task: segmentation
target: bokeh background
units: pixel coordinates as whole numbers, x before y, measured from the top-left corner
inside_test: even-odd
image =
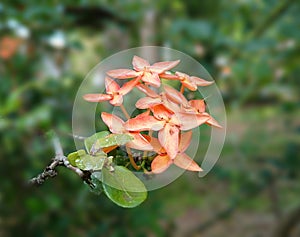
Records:
[[[203,236],[260,237],[267,236],[300,236],[300,80],[300,44],[300,2],[291,0],[264,0],[200,1],[168,0],[154,1],[109,0],[42,1],[9,0],[0,2],[0,223],[0,236],[124,236]],[[99,196],[92,194],[76,175],[63,168],[58,169],[59,175],[37,188],[29,188],[25,184],[30,178],[40,173],[54,155],[53,147],[48,135],[53,129],[58,134],[66,153],[74,150],[74,142],[68,135],[72,130],[72,106],[78,87],[88,71],[100,61],[121,50],[144,45],[153,45],[170,47],[188,54],[200,62],[212,75],[223,96],[227,110],[228,128],[225,146],[216,167],[206,177],[199,179],[196,173],[187,172],[169,186],[150,192],[147,201],[140,206],[130,210],[117,207],[103,195]],[[201,161],[201,155],[196,160]]]

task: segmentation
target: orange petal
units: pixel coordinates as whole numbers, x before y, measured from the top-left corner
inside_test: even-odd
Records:
[[[106,92],[118,92],[120,88],[120,86],[112,79],[108,77],[107,78],[106,76],[105,81]]]
[[[125,124],[125,129],[129,131],[145,131],[152,130],[157,131],[162,129],[165,123],[165,121],[161,121],[156,119],[155,117],[148,115],[143,115],[145,116],[140,115],[128,120]]]
[[[140,133],[136,132],[130,132],[129,135],[133,136],[134,140],[131,141],[127,143],[128,147],[139,150],[150,151],[154,150],[153,149],[152,145],[148,142],[146,138],[143,137]]]
[[[184,80],[189,78],[189,75],[181,72],[176,71],[175,74],[175,75],[179,77],[180,80]]]
[[[158,75],[158,74],[155,73],[145,72],[142,77],[143,78],[141,78],[144,83],[145,81],[145,83],[155,87],[160,87],[161,84],[160,79]]]
[[[84,100],[88,101],[89,102],[100,102],[110,100],[112,99],[112,95],[102,94],[87,94],[83,96]]]
[[[165,85],[164,86],[164,90],[165,88],[167,98],[174,102],[178,104],[183,104],[184,106],[188,104],[188,102],[182,93],[181,93],[172,87]]]
[[[138,77],[134,79],[129,81],[130,82],[127,82],[120,88],[119,93],[122,95],[124,95],[131,91],[139,81],[139,78]]]
[[[193,82],[188,79],[183,80],[181,81],[182,85],[192,91],[196,91],[197,89],[197,85]]]
[[[159,155],[155,157],[151,164],[151,169],[153,173],[161,173],[165,171],[172,163],[172,162],[168,155]]]
[[[182,154],[178,154],[174,160],[174,164],[179,167],[186,170],[195,171],[202,171],[201,167],[192,159],[187,155],[184,153],[180,153]]]
[[[167,153],[171,159],[174,159],[176,156],[178,152],[179,134],[179,129],[175,126],[173,126],[168,123],[166,123],[165,127],[161,130],[160,130],[158,134],[158,138],[160,143]]]
[[[180,129],[183,130],[183,131],[192,129],[197,127],[206,122],[209,118],[209,116],[204,114],[196,114],[180,112],[181,113],[176,113],[176,116],[178,120],[179,120],[181,124]]]
[[[140,84],[135,87],[137,88],[148,96],[154,98],[159,96],[157,93],[152,90],[147,86],[143,84]]]
[[[109,130],[113,133],[115,133],[119,134],[124,132],[124,127],[123,129],[124,123],[124,121],[120,118],[117,116],[104,112],[102,112],[101,115],[101,117],[104,123],[108,126]]]
[[[132,62],[133,68],[137,71],[143,71],[145,67],[149,67],[150,66],[149,62],[142,58],[137,56],[134,56]]]
[[[167,73],[161,73],[163,74],[159,74],[160,78],[172,80],[180,80],[178,75]]]
[[[123,96],[120,94],[115,94],[111,100],[109,101],[112,105],[116,106],[120,106],[123,102]]]
[[[140,99],[136,102],[135,106],[140,109],[145,109],[150,108],[154,106],[162,103],[161,99],[158,97],[159,98],[144,97]]]
[[[164,149],[161,145],[158,139],[154,137],[150,137],[152,138],[148,137],[151,139],[150,142],[152,146],[154,151],[159,154],[166,153]]]
[[[189,132],[183,133],[180,134],[179,143],[179,147],[178,151],[179,153],[183,153],[188,147],[190,144],[192,137],[192,131],[187,131]]]
[[[203,99],[201,100],[190,100],[189,102],[190,106],[191,106],[196,109],[199,113],[201,113],[205,112],[206,107],[205,102]]]
[[[115,145],[113,146],[102,148],[102,150],[103,152],[108,153],[113,150],[117,148],[119,146]]]
[[[175,61],[171,61],[159,62],[155,63],[151,66],[150,67],[150,71],[155,72],[153,73],[157,73],[159,74],[171,69],[177,65],[180,61],[181,60],[177,60]]]
[[[169,120],[169,119],[173,113],[163,105],[161,104],[157,105],[156,105],[150,108],[153,113],[154,117],[160,120]]]
[[[190,77],[190,81],[192,81],[195,85],[200,86],[208,86],[214,83],[213,81],[207,81],[198,77],[192,76]]]
[[[179,105],[168,99],[165,92],[163,92],[162,91],[161,96],[163,103],[162,103],[171,113],[180,112],[181,110],[179,106]]]
[[[129,69],[114,69],[116,70],[111,70],[105,73],[109,76],[113,78],[121,79],[125,79],[137,77],[139,74],[139,73],[133,70]]]
[[[210,118],[206,121],[206,125],[207,124],[214,127],[221,128],[223,127],[214,119],[214,118],[210,116]]]

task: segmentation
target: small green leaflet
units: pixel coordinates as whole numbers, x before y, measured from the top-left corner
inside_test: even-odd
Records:
[[[87,154],[84,150],[80,150],[69,154],[68,157],[70,164],[82,170],[101,170],[103,167],[107,159],[107,157],[106,153],[102,152],[103,151],[96,153],[98,154],[94,156]]]
[[[105,155],[101,155],[97,154],[96,156],[92,156],[87,154],[81,157],[81,158],[76,160],[76,165],[79,169],[84,170],[101,170],[103,167],[107,158],[106,153]]]
[[[77,166],[76,164],[76,160],[82,158],[80,157],[86,155],[86,152],[83,150],[78,150],[78,151],[70,153],[67,158],[71,165],[76,167]]]
[[[103,131],[101,132],[95,133],[95,134],[89,137],[84,140],[85,147],[88,152],[90,152],[91,149],[93,145],[97,140],[98,139],[108,136],[111,133],[107,131]]]
[[[93,144],[90,150],[91,155],[92,154],[96,154],[99,150],[101,150],[102,148],[114,146],[116,145],[121,146],[119,145],[124,145],[128,142],[134,139],[133,138],[133,137],[127,134],[110,134],[110,135],[103,137],[97,139]]]
[[[106,168],[102,168],[102,181],[103,189],[108,198],[118,205],[125,208],[132,208],[137,206],[143,202],[147,197],[147,191],[144,185],[131,171],[126,168],[122,166],[115,166],[114,171],[110,171]]]

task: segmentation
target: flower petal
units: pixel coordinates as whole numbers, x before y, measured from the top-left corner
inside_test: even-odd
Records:
[[[186,170],[195,171],[202,171],[201,167],[192,159],[187,155],[184,153],[180,153],[182,154],[178,154],[174,160],[174,164],[179,167]]]
[[[106,147],[102,148],[102,151],[106,153],[108,153],[113,150],[117,148],[119,146],[117,145],[113,145],[115,146]]]
[[[107,94],[109,92],[118,92],[120,88],[120,86],[112,79],[108,77],[105,78],[105,85]]]
[[[214,127],[221,128],[223,127],[211,116],[208,117],[210,118],[206,121],[206,125],[207,124]]]
[[[155,118],[159,119],[160,120],[167,120],[165,121],[169,120],[173,113],[174,112],[172,112],[163,105],[161,104],[157,104],[159,105],[156,105],[150,108]]]
[[[138,77],[134,79],[133,79],[128,82],[127,82],[120,88],[119,93],[122,95],[124,95],[131,91],[139,81],[139,77]]]
[[[175,74],[175,75],[179,77],[179,80],[184,80],[189,78],[189,75],[188,74],[176,71]]]
[[[148,142],[146,138],[145,138],[138,132],[132,132],[128,133],[132,136],[133,136],[134,140],[131,141],[127,143],[127,146],[134,149],[148,151],[152,151],[153,149],[152,145]]]
[[[162,146],[165,150],[171,159],[174,159],[176,156],[178,152],[179,134],[179,129],[175,126],[173,126],[168,123],[166,123],[164,128],[163,129],[159,131],[158,136],[159,141]]]
[[[180,136],[179,141],[179,145],[178,152],[181,153],[182,153],[187,149],[191,142],[192,138],[192,131],[189,131],[185,133],[181,133]]]
[[[184,130],[183,131],[192,129],[197,127],[206,122],[209,118],[209,116],[204,114],[196,114],[180,112],[175,114],[177,118],[180,122],[181,126],[180,125],[180,130]]]
[[[147,86],[143,84],[139,84],[135,87],[137,88],[148,96],[154,98],[159,96],[157,93],[152,90]]]
[[[161,173],[165,171],[172,163],[172,162],[168,155],[159,155],[155,157],[151,164],[151,169],[153,173]]]
[[[189,102],[190,106],[191,106],[197,110],[197,112],[201,113],[205,112],[206,106],[205,102],[202,98],[202,100],[190,100]]]
[[[136,77],[140,75],[140,73],[130,69],[114,69],[116,70],[111,70],[105,73],[109,76],[113,78],[121,79],[125,79],[132,78]]]
[[[180,80],[178,75],[173,74],[169,73],[161,73],[163,74],[159,74],[160,78],[172,80]]]
[[[183,104],[181,105],[185,106],[189,103],[188,102],[182,93],[181,93],[172,87],[165,85],[164,84],[164,89],[166,93],[167,98],[174,102],[178,104]]]
[[[158,97],[159,98],[144,97],[140,99],[136,102],[135,106],[140,109],[145,109],[150,108],[154,106],[162,103],[161,99]]]
[[[159,74],[171,69],[175,67],[180,61],[181,60],[177,60],[175,61],[171,61],[159,62],[155,63],[149,67],[150,71],[155,72],[153,73],[157,73]]]
[[[179,106],[179,105],[168,99],[165,92],[162,92],[161,95],[162,103],[171,113],[180,112],[181,110]]]
[[[125,129],[129,131],[145,131],[152,130],[157,131],[162,129],[165,123],[165,121],[162,121],[158,120],[154,117],[153,116],[140,114],[134,118],[128,120],[125,124]]]
[[[161,145],[158,139],[154,137],[151,137],[151,138],[150,142],[152,146],[154,151],[159,154],[166,153],[164,149]]]
[[[190,81],[191,81],[198,86],[208,86],[214,83],[213,81],[207,81],[198,77],[192,76],[190,77]]]
[[[102,94],[87,94],[83,96],[84,100],[88,101],[89,102],[100,102],[104,101],[111,100],[113,96],[112,95]]]
[[[103,121],[108,127],[111,132],[114,133],[120,134],[124,132],[124,127],[123,129],[124,123],[124,121],[120,118],[118,116],[114,115],[104,112],[102,112],[101,115],[101,117]]]
[[[115,106],[120,106],[123,102],[123,96],[120,94],[115,94],[112,99],[113,100],[108,101],[111,102],[109,103]]]
[[[133,68],[137,71],[143,71],[145,67],[149,67],[150,66],[149,62],[142,58],[137,56],[134,56],[132,62]]]
[[[193,82],[188,79],[185,79],[181,81],[182,85],[192,91],[196,91],[197,89],[197,85]]]
[[[141,79],[142,79],[143,83],[144,81],[145,83],[155,87],[160,87],[161,83],[159,76],[155,73],[145,72],[144,73]]]

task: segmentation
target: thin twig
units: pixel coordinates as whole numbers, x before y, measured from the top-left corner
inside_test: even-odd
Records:
[[[126,119],[130,119],[130,116],[127,111],[123,104],[121,104],[120,107],[122,111],[126,118]]]
[[[90,184],[90,174],[89,172],[85,172],[76,167],[72,166],[68,160],[66,156],[64,156],[62,147],[60,142],[58,138],[55,136],[52,140],[55,151],[55,157],[53,158],[51,163],[44,169],[42,173],[39,174],[35,177],[29,180],[28,184],[32,186],[37,186],[43,184],[48,178],[52,178],[56,176],[57,176],[58,172],[57,173],[56,169],[58,166],[63,166],[73,171],[74,172],[84,180],[82,181],[88,182],[86,183]]]

